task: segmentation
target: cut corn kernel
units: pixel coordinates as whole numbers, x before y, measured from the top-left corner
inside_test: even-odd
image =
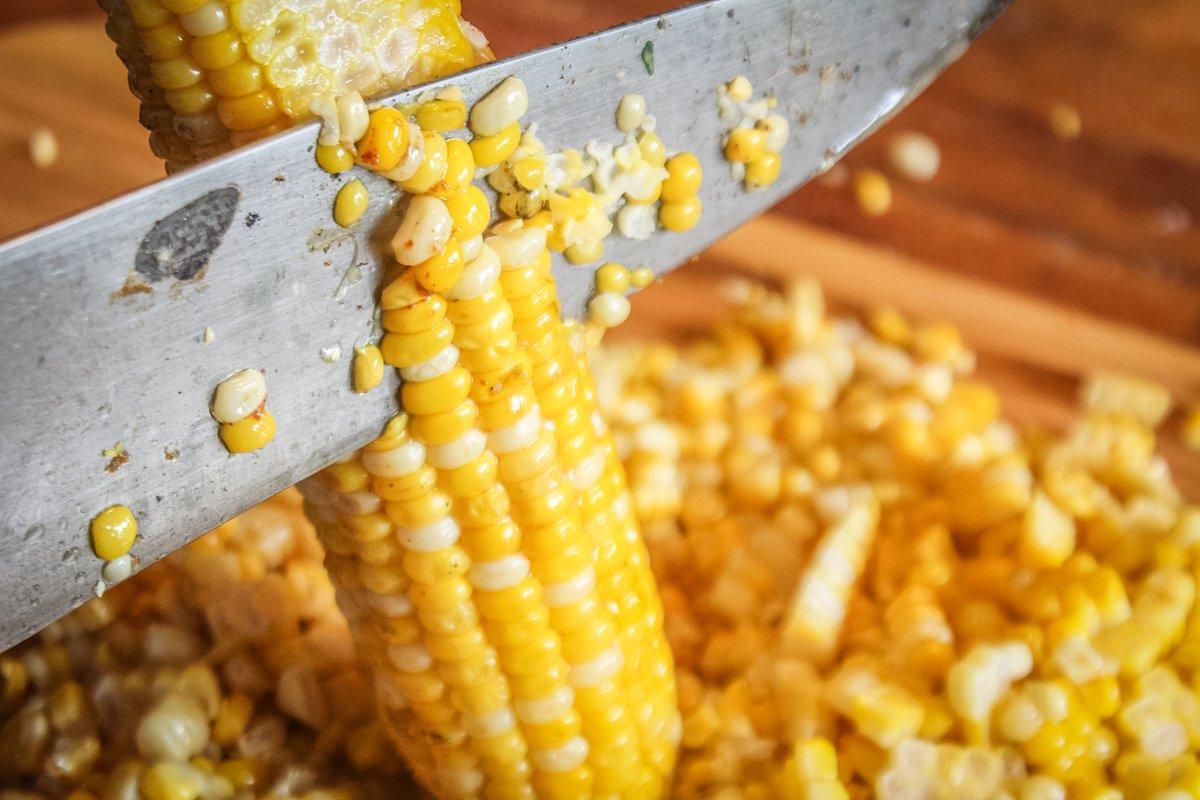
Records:
[[[361,217],[368,207],[369,201],[369,195],[365,186],[360,179],[355,178],[345,184],[338,192],[335,198],[333,216],[336,223],[343,228],[352,227]]]
[[[90,535],[92,548],[97,557],[109,562],[121,557],[129,552],[137,536],[137,521],[132,511],[124,505],[113,505],[103,510],[93,518],[90,524]]]

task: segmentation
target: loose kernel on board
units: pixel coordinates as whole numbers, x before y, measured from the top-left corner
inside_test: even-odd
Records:
[[[387,172],[397,167],[408,153],[410,130],[409,122],[399,110],[387,106],[370,112],[366,133],[356,142],[356,150],[359,163],[371,170],[382,172]]]
[[[90,535],[93,552],[98,557],[106,561],[112,561],[128,553],[136,540],[138,527],[136,517],[127,506],[118,504],[108,507],[95,516],[90,522]]]
[[[915,132],[904,132],[893,138],[889,147],[889,155],[892,166],[902,175],[912,180],[926,182],[934,179],[940,167],[941,155],[938,146],[929,136]]]
[[[685,232],[695,226],[701,217],[702,205],[698,197],[693,196],[678,202],[665,202],[661,205],[659,215],[660,222],[666,230],[674,232]]]
[[[1047,122],[1052,133],[1059,139],[1064,141],[1076,139],[1082,134],[1082,120],[1078,111],[1069,105],[1058,103],[1050,107],[1047,113]]]
[[[628,299],[620,294],[609,292],[602,292],[592,298],[589,304],[589,320],[605,328],[612,328],[621,324],[628,318],[630,311],[630,303]]]
[[[854,176],[853,183],[855,198],[861,211],[868,216],[882,216],[890,209],[892,202],[892,193],[890,185],[887,179],[881,172],[871,169],[858,171]]]
[[[740,103],[749,100],[753,92],[753,87],[749,79],[739,74],[729,81],[725,87],[729,98],[735,102]]]
[[[59,153],[59,144],[56,136],[49,128],[41,127],[33,131],[29,139],[29,152],[30,158],[35,167],[42,169],[50,167],[57,161]]]

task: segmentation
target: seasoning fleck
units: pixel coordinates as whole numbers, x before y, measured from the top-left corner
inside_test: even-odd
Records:
[[[653,75],[655,67],[654,56],[654,45],[652,41],[647,41],[641,52],[641,60],[648,75]]]

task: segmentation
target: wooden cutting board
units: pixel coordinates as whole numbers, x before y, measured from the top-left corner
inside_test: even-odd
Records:
[[[636,298],[634,317],[619,335],[684,337],[720,313],[718,284],[733,273],[760,275],[776,280],[805,275],[819,277],[835,305],[852,312],[886,303],[922,318],[948,319],[959,325],[980,354],[980,372],[1001,390],[1010,418],[1059,426],[1070,423],[1079,378],[1094,368],[1108,368],[1145,375],[1168,385],[1179,398],[1200,398],[1200,352],[1187,324],[1200,317],[1200,296],[1192,274],[1171,292],[1160,276],[1125,283],[1122,313],[1097,314],[1095,304],[1061,302],[1062,284],[1041,291],[1017,291],[1010,278],[1014,259],[1031,257],[1027,228],[1011,233],[1010,257],[977,264],[974,276],[954,265],[959,249],[929,251],[926,244],[947,232],[947,211],[917,213],[939,203],[963,213],[949,198],[961,192],[961,165],[945,179],[953,185],[899,186],[895,219],[867,220],[856,213],[846,188],[830,180],[802,190],[776,213],[756,221],[719,243],[711,252]],[[8,187],[0,196],[0,239],[161,177],[161,167],[149,152],[122,70],[95,17],[19,26],[0,31],[0,166]],[[1180,445],[1170,425],[1163,434],[1163,449],[1192,497],[1200,497],[1200,457]],[[62,153],[52,168],[36,169],[29,159],[27,145],[30,130],[45,125],[56,133]],[[960,245],[984,254],[1004,237],[1004,210],[975,211],[979,241]],[[852,159],[883,164],[883,139],[879,136]],[[1176,248],[1184,265],[1200,262],[1196,247],[1154,241],[1146,246]],[[1119,259],[1119,248],[1107,248],[1103,260]],[[878,226],[894,233],[883,247]],[[1085,291],[1100,292],[1104,285],[1088,280]],[[988,164],[973,164],[977,180]],[[1185,179],[1184,199],[1195,200]],[[1100,202],[1089,193],[1080,202]],[[1048,226],[1058,212],[1047,210]],[[994,271],[1001,280],[985,280]]]

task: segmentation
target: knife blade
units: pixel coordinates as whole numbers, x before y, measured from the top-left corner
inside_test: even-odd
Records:
[[[141,569],[247,508],[368,442],[397,408],[395,377],[367,396],[349,391],[350,352],[371,335],[374,305],[388,237],[398,222],[392,185],[375,175],[361,175],[374,200],[357,228],[340,232],[329,217],[339,182],[314,167],[315,124],[309,123],[0,245],[0,439],[8,444],[0,453],[0,586],[0,651],[93,596],[103,563],[89,551],[88,520],[107,505],[123,502],[137,513],[140,535],[133,551]],[[839,157],[929,83],[1008,3],[1002,0],[712,0],[488,65],[385,98],[384,103],[404,103],[437,86],[458,85],[471,103],[509,74],[523,78],[529,90],[529,114],[547,148],[580,147],[590,139],[619,142],[613,119],[618,100],[628,92],[642,93],[668,147],[696,152],[705,170],[702,223],[686,234],[659,232],[643,243],[611,236],[605,257],[662,274],[768,207]],[[739,73],[775,97],[794,129],[783,155],[784,175],[768,190],[747,194],[723,161],[715,88]],[[217,382],[244,366],[264,369],[279,431],[271,445],[251,455],[231,456],[221,447],[208,408]],[[564,314],[578,315],[592,290],[592,270],[559,262],[554,265]],[[118,441],[125,455],[110,458]]]

